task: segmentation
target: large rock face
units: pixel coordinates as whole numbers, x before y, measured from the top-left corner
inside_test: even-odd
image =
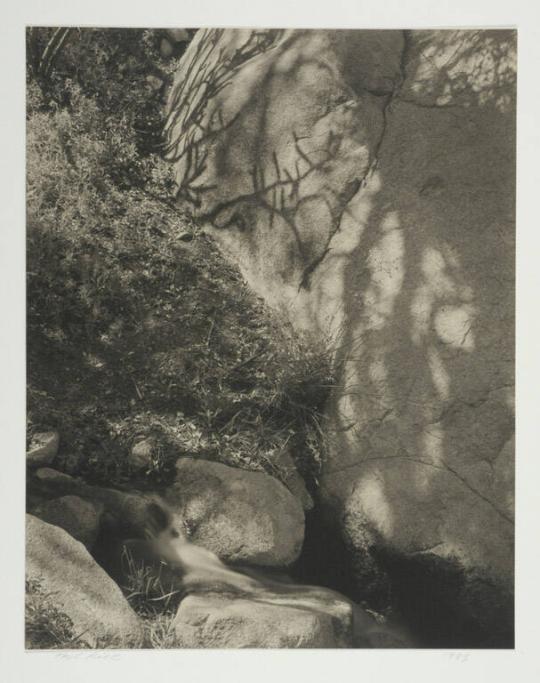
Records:
[[[94,561],[83,545],[61,528],[46,523],[31,515],[26,515],[26,577],[29,582],[37,585],[57,611],[71,620],[73,633],[90,647],[135,647],[141,644],[143,635],[140,622],[115,583]]]
[[[177,460],[175,484],[166,492],[166,499],[173,511],[181,517],[192,532],[191,540],[212,551],[222,559],[229,562],[274,567],[283,567],[292,564],[299,556],[304,536],[304,515],[301,502],[291,494],[281,482],[265,473],[242,470],[214,462],[183,457]]]
[[[511,645],[513,637],[513,457],[515,80],[515,34],[510,31],[295,31],[201,30],[184,55],[170,100],[169,155],[176,165],[180,195],[191,202],[195,213],[239,264],[250,284],[272,304],[286,309],[298,327],[333,336],[342,373],[329,413],[330,456],[321,481],[321,496],[348,544],[362,597],[387,595],[387,580],[403,614],[411,614],[432,645]]]

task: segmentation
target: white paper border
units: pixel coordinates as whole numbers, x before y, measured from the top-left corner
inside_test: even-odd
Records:
[[[540,463],[539,434],[540,224],[538,216],[540,145],[540,4],[532,0],[459,0],[445,1],[353,0],[177,0],[173,1],[107,0],[21,0],[4,5],[0,36],[1,62],[1,190],[0,275],[2,388],[0,395],[0,444],[2,449],[0,492],[3,550],[0,562],[3,589],[0,593],[0,678],[5,681],[67,682],[180,680],[184,683],[243,681],[328,683],[339,678],[370,682],[469,681],[540,681],[539,585],[540,581]],[[244,26],[356,28],[516,27],[519,31],[518,104],[517,407],[517,518],[516,651],[207,651],[179,651],[24,653],[23,637],[25,345],[24,272],[25,268],[24,197],[24,28],[26,24],[93,26]]]

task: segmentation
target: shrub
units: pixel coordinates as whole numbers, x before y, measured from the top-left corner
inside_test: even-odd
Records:
[[[28,408],[29,437],[36,430],[57,428],[62,436],[57,466],[92,480],[154,486],[168,481],[178,455],[210,458],[238,466],[266,470],[280,477],[279,454],[288,448],[309,481],[315,485],[322,458],[321,422],[323,406],[335,380],[330,345],[299,337],[251,293],[236,270],[174,202],[172,171],[140,132],[141,115],[157,125],[159,106],[145,86],[147,75],[166,68],[157,58],[151,31],[83,29],[68,42],[46,84],[29,67],[27,132]],[[148,436],[157,442],[156,453],[145,472],[132,472],[126,456],[137,439]],[[43,47],[50,33],[37,35],[38,47]]]

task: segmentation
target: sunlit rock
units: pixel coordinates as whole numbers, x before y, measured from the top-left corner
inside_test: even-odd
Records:
[[[108,575],[97,565],[83,545],[59,527],[48,524],[31,515],[26,515],[26,580],[38,585],[43,593],[58,612],[68,617],[71,623],[74,637],[92,647],[137,647],[142,641],[142,628],[139,620],[125,599],[120,589]]]
[[[513,452],[510,444],[515,422],[508,398],[514,382],[515,33],[511,31],[260,31],[219,29],[199,31],[183,58],[169,102],[168,153],[176,168],[180,197],[191,202],[195,214],[237,263],[254,289],[270,303],[287,311],[295,325],[335,338],[342,383],[329,406],[328,455],[319,492],[348,545],[361,597],[381,602],[390,594],[402,612],[418,623],[424,637],[434,645],[510,645],[513,641]]]
[[[262,472],[247,471],[210,461],[182,457],[177,460],[175,484],[166,492],[166,500],[191,531],[191,540],[216,553],[220,558],[231,562],[273,567],[283,567],[292,564],[299,556],[304,536],[304,514],[301,502],[278,480]]]
[[[345,600],[340,603],[336,602],[331,610],[323,601],[318,605],[316,599],[307,607],[302,604],[301,593],[286,600],[273,602],[271,596],[254,599],[215,594],[189,596],[182,601],[174,622],[174,628],[180,646],[187,648],[336,648],[353,646],[352,610]]]

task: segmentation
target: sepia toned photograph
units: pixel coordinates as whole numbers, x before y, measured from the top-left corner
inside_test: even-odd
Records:
[[[25,647],[29,650],[174,649],[514,649],[514,465],[516,130],[517,30],[510,28],[425,29],[131,28],[26,26],[26,480]]]

